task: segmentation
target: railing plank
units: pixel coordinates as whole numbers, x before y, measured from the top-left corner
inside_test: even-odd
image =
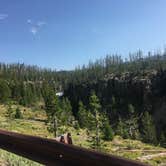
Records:
[[[146,166],[148,165],[144,164],[134,161],[122,158],[112,155],[110,155],[93,151],[82,148],[76,146],[65,144],[58,142],[55,140],[51,139],[47,139],[39,137],[20,134],[12,132],[1,130],[0,131],[0,148],[27,158],[45,165],[68,166],[66,165],[73,166]]]

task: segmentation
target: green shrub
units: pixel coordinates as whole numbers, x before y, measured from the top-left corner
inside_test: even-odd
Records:
[[[15,116],[16,119],[22,119],[22,117],[23,119],[22,114],[19,108],[17,106]]]

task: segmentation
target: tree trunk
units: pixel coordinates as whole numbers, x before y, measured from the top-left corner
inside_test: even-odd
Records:
[[[53,125],[54,133],[54,137],[57,137],[57,129],[58,123],[57,122],[57,118],[58,117],[54,116]]]

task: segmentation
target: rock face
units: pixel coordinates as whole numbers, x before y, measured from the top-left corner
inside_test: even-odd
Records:
[[[84,83],[74,85],[70,84],[63,94],[69,98],[73,107],[73,110],[75,114],[77,113],[79,100],[82,100],[85,105],[88,105],[88,99],[92,90],[94,90],[100,99],[102,105],[104,110],[111,114],[113,111],[113,109],[116,109],[116,112],[112,120],[113,121],[117,119],[119,115],[124,117],[128,116],[127,115],[128,104],[132,104],[134,106],[137,113],[139,115],[145,111],[148,111],[154,117],[156,124],[157,129],[158,132],[166,130],[166,71],[162,71],[150,70],[152,71],[136,72],[134,73],[128,72],[121,74],[113,74],[113,73],[105,75],[104,78],[95,82],[82,82]]]

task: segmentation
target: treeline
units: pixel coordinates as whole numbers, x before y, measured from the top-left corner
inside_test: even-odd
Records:
[[[105,77],[105,75],[112,73],[117,74],[121,74],[125,72],[131,72],[138,73],[143,72],[147,70],[162,70],[166,69],[166,50],[163,52],[158,52],[154,53],[148,52],[148,54],[144,55],[142,51],[139,50],[138,52],[131,54],[129,54],[129,57],[124,59],[121,55],[108,55],[104,58],[99,59],[93,62],[90,61],[88,65],[79,66],[72,72],[68,75],[68,82],[80,83],[83,82],[90,81],[88,82],[94,81],[92,82],[97,81]]]
[[[56,72],[55,70],[47,69],[40,68],[36,66],[31,66],[23,64],[10,64],[0,63],[0,102],[4,102],[9,100],[13,100],[18,102],[18,103],[23,105],[30,106],[36,103],[36,101],[43,101],[43,90],[44,92],[46,86],[48,85],[53,88],[54,88],[55,92],[57,91],[61,91],[62,89],[65,85],[67,79],[66,74],[66,73],[70,73],[65,71]]]
[[[41,87],[43,87],[39,84],[32,83],[28,82],[20,81],[21,82],[14,80],[5,80],[1,78],[0,81],[0,102],[3,103],[7,102],[11,100],[13,100],[20,104],[25,106],[29,106],[36,102],[37,101],[41,100],[42,96],[41,95]]]
[[[166,69],[166,50],[163,52],[159,52],[159,51],[155,53],[148,52],[148,54],[144,55],[142,51],[139,50],[138,52],[131,54],[129,54],[129,57],[124,59],[120,56],[122,55],[108,55],[104,58],[99,59],[93,62],[91,60],[88,65],[84,65],[76,67],[76,69],[71,71],[58,71],[50,69],[45,68],[41,68],[37,66],[34,66],[22,64],[16,63],[18,64],[10,64],[0,63],[0,78],[10,81],[10,80],[22,82],[31,82],[40,83],[45,81],[52,84],[56,85],[56,89],[57,88],[63,87],[61,88],[63,89],[67,86],[69,82],[73,82],[92,81],[97,80],[102,78],[109,73],[113,73],[120,74],[126,72],[138,72],[146,70],[157,70]],[[60,87],[58,86],[61,85]]]

